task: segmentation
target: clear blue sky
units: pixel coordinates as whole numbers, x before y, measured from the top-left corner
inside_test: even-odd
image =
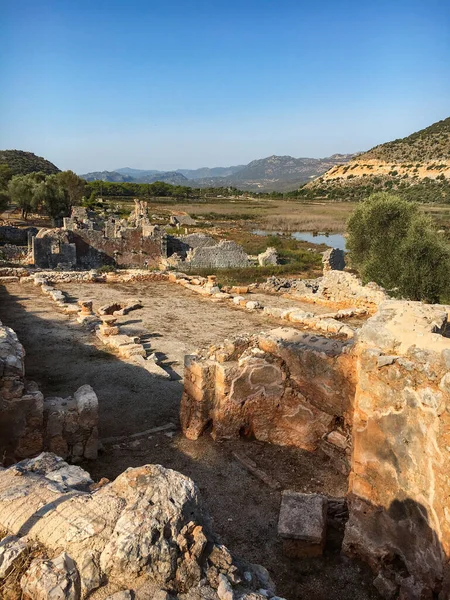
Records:
[[[0,148],[25,149],[46,157],[62,168],[82,172],[123,167],[169,169],[238,164],[273,154],[320,157],[337,152],[353,152],[410,133],[450,115],[450,2],[446,0],[325,0],[319,1],[275,0],[0,0],[1,78],[0,105]]]

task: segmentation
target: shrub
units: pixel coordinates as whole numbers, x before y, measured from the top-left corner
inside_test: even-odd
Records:
[[[347,244],[352,264],[359,272],[364,282],[375,281],[395,295],[430,302],[446,302],[450,295],[450,248],[443,238],[435,231],[429,218],[421,215],[417,205],[390,194],[382,192],[374,194],[359,204],[348,221],[348,237]]]

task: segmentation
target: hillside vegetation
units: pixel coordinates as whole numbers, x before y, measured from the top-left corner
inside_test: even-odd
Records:
[[[375,147],[361,155],[359,159],[371,159],[380,160],[388,162],[392,161],[397,162],[413,161],[426,162],[450,158],[450,116],[449,118],[439,121],[424,129],[414,133],[406,137],[382,144]]]
[[[300,195],[309,198],[323,198],[345,200],[359,200],[377,191],[394,191],[402,198],[424,202],[450,202],[450,118],[447,118],[409,136],[379,145],[355,158],[346,164],[333,167],[323,175],[300,190]]]
[[[7,164],[14,175],[24,175],[35,172],[42,172],[48,175],[59,173],[60,169],[50,162],[42,157],[38,156],[33,153],[19,150],[0,150],[0,164]]]

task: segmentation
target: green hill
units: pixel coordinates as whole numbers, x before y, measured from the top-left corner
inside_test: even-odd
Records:
[[[33,153],[19,150],[0,150],[0,163],[7,164],[12,171],[14,175],[22,175],[40,171],[49,174],[58,173],[60,170],[52,163],[42,157],[37,156]]]
[[[450,159],[450,117],[449,117],[406,137],[379,145],[364,153],[359,158],[360,160],[369,159],[383,160],[388,162],[392,161],[396,162],[413,161],[427,162],[433,160]]]
[[[302,188],[299,193],[308,198],[324,198],[340,200],[359,200],[377,191],[392,191],[407,199],[425,202],[450,202],[450,117],[406,137],[379,145],[366,152],[359,155],[346,164],[334,166],[322,175]]]

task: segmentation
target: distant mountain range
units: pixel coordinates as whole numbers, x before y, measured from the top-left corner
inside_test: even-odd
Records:
[[[176,171],[166,172],[154,170],[141,170],[128,167],[120,168],[110,171],[94,172],[80,175],[88,181],[100,180],[114,182],[152,183],[156,181],[163,181],[170,184],[194,187],[228,187],[233,186],[243,190],[254,191],[286,191],[295,189],[314,178],[320,176],[332,167],[346,163],[356,155],[350,154],[336,154],[322,159],[306,158],[294,158],[290,156],[273,156],[253,161],[246,165],[241,165],[225,167],[190,169],[180,169]]]

